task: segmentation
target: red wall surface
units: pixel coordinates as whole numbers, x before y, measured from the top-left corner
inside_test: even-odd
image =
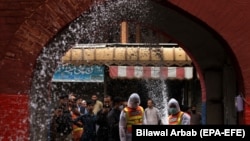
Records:
[[[0,141],[28,141],[29,135],[29,130],[28,132],[29,126],[29,120],[28,99],[28,95],[12,94],[0,94]]]

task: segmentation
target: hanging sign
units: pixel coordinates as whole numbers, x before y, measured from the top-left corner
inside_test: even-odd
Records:
[[[67,65],[59,65],[53,76],[52,81],[53,82],[104,82],[104,67],[95,65],[91,66],[79,65],[81,66]]]

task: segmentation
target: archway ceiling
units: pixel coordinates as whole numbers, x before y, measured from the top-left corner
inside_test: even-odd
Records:
[[[154,4],[155,8],[158,12],[160,16],[157,16],[153,15],[149,17],[156,17],[157,19],[158,20],[153,20],[153,26],[163,31],[175,40],[177,41],[180,46],[184,48],[184,49],[189,55],[192,58],[193,62],[197,63],[201,69],[210,69],[221,68],[227,59],[226,52],[224,48],[214,36],[211,32],[207,31],[206,28],[190,19],[187,17],[178,13],[172,9],[168,7],[163,7],[160,5]]]

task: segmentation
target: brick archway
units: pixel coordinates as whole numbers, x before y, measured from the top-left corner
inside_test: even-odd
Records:
[[[1,58],[1,69],[6,68],[8,69],[1,71],[9,77],[1,80],[1,87],[1,93],[14,94],[28,94],[30,89],[31,83],[30,79],[33,77],[33,71],[35,66],[36,60],[43,48],[56,34],[60,33],[63,28],[77,17],[84,11],[88,9],[88,6],[92,3],[87,3],[88,2],[84,0],[75,2],[69,1],[55,2],[57,1],[47,1],[39,6],[19,28],[15,33],[9,45],[12,48],[4,48],[4,54]],[[229,41],[230,38],[236,37],[222,29],[219,29],[226,23],[221,23],[216,25],[215,21],[205,13],[203,13],[198,17],[208,22],[208,24],[215,28],[219,33],[223,34],[230,43],[235,52],[237,47],[234,45],[233,41]],[[195,15],[199,15],[199,13],[195,12],[195,8],[192,8],[192,4],[188,4],[188,2],[181,2],[183,3],[175,4],[189,11]],[[237,53],[238,60],[243,62],[240,67],[244,68],[248,63],[244,61],[247,56],[242,53]],[[242,91],[248,95],[248,89],[244,90],[244,86],[242,83]],[[247,76],[243,82],[248,83]],[[238,43],[236,38],[234,38],[235,43]],[[208,6],[213,2],[207,2]],[[236,32],[238,36],[241,32]],[[244,44],[240,46],[244,49]],[[65,7],[65,11],[61,10]],[[246,77],[247,75],[247,70],[245,75]],[[246,120],[250,118],[247,116]],[[231,35],[228,37],[225,35]],[[172,3],[176,2],[173,0]],[[72,9],[68,11],[68,9]],[[65,15],[69,15],[65,17]],[[11,84],[15,84],[14,86]]]
[[[10,77],[9,78],[1,81],[2,85],[1,93],[22,93],[26,94],[29,90],[31,81],[27,81],[32,77],[32,73],[35,66],[35,61],[38,56],[45,45],[58,33],[68,24],[73,20],[79,16],[83,11],[88,10],[93,1],[79,0],[70,0],[60,1],[60,2],[52,0],[53,1],[46,1],[37,5],[33,5],[38,7],[29,14],[25,20],[14,34],[12,38],[9,43],[10,48],[3,48],[3,52],[1,52],[6,54],[1,55],[2,63],[1,68],[8,68],[2,72]],[[11,84],[15,84],[13,83],[17,84],[13,87],[11,87]],[[15,64],[11,63],[14,59]],[[15,69],[19,70],[16,74]]]

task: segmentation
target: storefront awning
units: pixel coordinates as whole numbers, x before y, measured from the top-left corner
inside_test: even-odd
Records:
[[[125,78],[130,79],[134,78],[147,79],[182,79],[180,80],[187,79],[192,79],[193,77],[193,67],[158,67],[140,66],[109,66],[109,73],[110,77],[114,79],[117,78]]]
[[[143,44],[139,44],[131,43],[129,44],[81,44],[73,46],[62,58],[62,62],[77,65],[101,65],[105,64],[106,65],[112,65],[123,66],[129,65],[134,66],[138,65],[143,66],[176,66],[180,67],[187,66],[192,66],[192,61],[182,48],[177,46],[177,44],[161,44],[157,45]]]

